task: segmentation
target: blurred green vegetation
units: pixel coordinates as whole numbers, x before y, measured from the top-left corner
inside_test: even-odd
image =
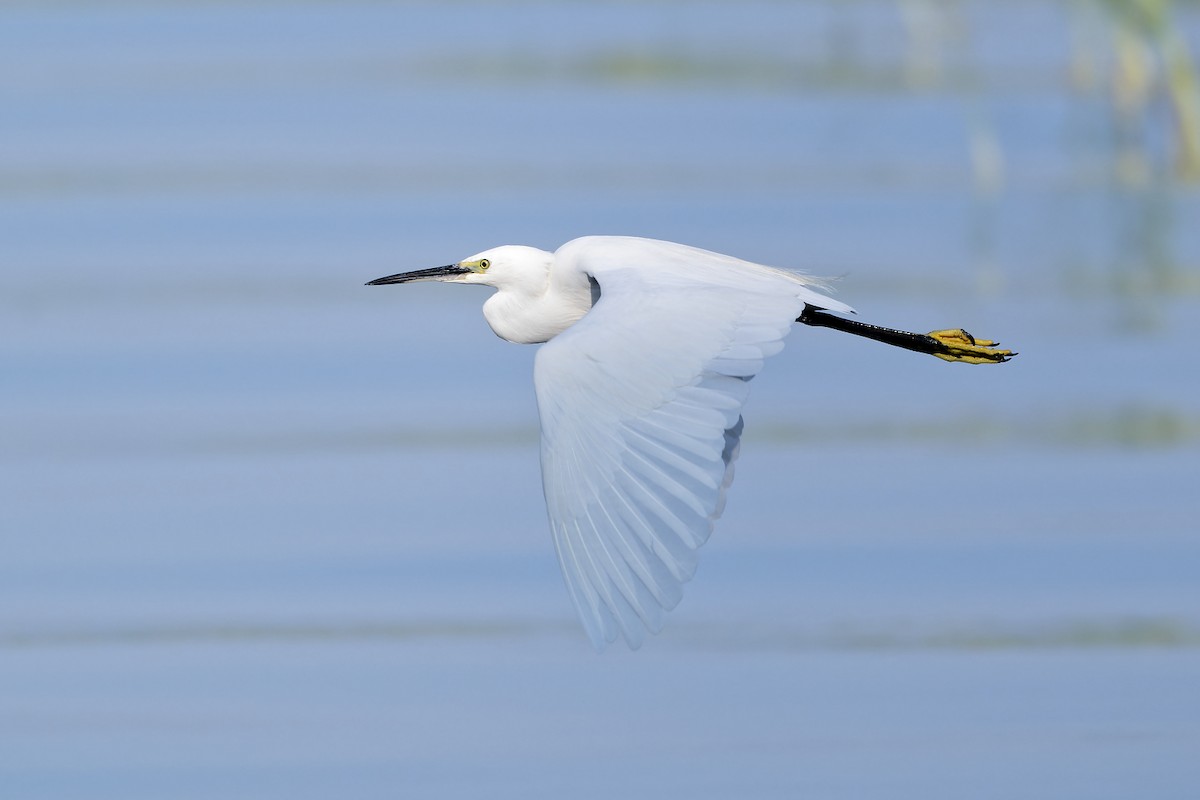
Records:
[[[995,624],[981,621],[935,627],[897,623],[877,628],[854,624],[838,625],[825,630],[803,630],[779,626],[761,627],[676,624],[675,641],[703,649],[794,651],[989,651],[1109,649],[1185,649],[1200,646],[1200,630],[1186,621],[1168,618],[1075,619],[1031,624]],[[349,643],[367,641],[405,643],[429,640],[493,639],[525,638],[573,633],[570,623],[552,620],[436,621],[391,621],[296,624],[282,623],[249,624],[245,623],[47,630],[0,633],[0,651],[25,649],[203,644],[211,646],[286,643]]]

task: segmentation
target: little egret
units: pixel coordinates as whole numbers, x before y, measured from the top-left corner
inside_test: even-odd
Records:
[[[958,329],[918,334],[860,323],[830,314],[853,309],[816,290],[820,283],[802,275],[671,242],[632,237],[592,236],[572,240],[553,253],[526,246],[499,246],[454,264],[377,278],[369,286],[433,280],[495,287],[482,308],[487,322],[499,337],[518,344],[546,343],[535,358],[534,383],[540,417],[543,488],[560,567],[579,618],[598,651],[621,634],[631,648],[638,648],[647,629],[656,634],[696,569],[696,550],[707,540],[724,507],[743,428],[742,412],[750,379],[762,369],[765,358],[779,352],[793,322],[832,328],[954,361],[998,364],[1014,355]]]

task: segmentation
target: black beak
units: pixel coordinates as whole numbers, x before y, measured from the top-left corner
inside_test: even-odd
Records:
[[[438,280],[472,272],[468,268],[457,265],[442,266],[386,276],[370,281],[365,285],[375,285],[398,284],[419,281]]]

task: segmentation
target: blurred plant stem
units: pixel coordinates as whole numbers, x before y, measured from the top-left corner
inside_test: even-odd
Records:
[[[1117,112],[1130,122],[1143,116],[1158,85],[1162,85],[1174,113],[1176,141],[1175,167],[1178,178],[1191,181],[1200,180],[1200,92],[1190,52],[1172,13],[1173,0],[1103,0],[1102,5],[1113,21],[1115,61],[1112,88]],[[1118,160],[1118,169],[1127,180],[1138,181],[1140,169],[1131,169],[1132,162],[1123,155]],[[1163,82],[1155,81],[1155,71],[1161,71]]]
[[[1200,99],[1194,65],[1186,41],[1174,28],[1164,33],[1162,44],[1164,57],[1166,61],[1168,86],[1176,116],[1180,144],[1179,169],[1184,177],[1193,181],[1200,180]]]

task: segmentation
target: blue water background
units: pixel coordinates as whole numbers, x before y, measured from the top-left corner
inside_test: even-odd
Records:
[[[450,3],[192,2],[12,3],[0,7],[0,796],[17,798],[600,797],[1193,797],[1200,782],[1200,366],[1200,192],[1178,172],[1180,141],[1169,99],[1152,79],[1142,106],[1119,108],[1121,30],[1099,6],[1046,2]],[[555,246],[592,232],[663,237],[830,277],[864,320],[920,330],[961,325],[1022,352],[1006,367],[959,367],[822,330],[800,329],[754,384],[741,460],[727,511],[667,628],[637,652],[592,653],[569,608],[543,515],[529,349],[496,340],[478,314],[485,290],[440,286],[363,288],[378,275],[456,261],[498,243]],[[1172,10],[1172,33],[1200,48],[1200,11],[1186,3]]]

